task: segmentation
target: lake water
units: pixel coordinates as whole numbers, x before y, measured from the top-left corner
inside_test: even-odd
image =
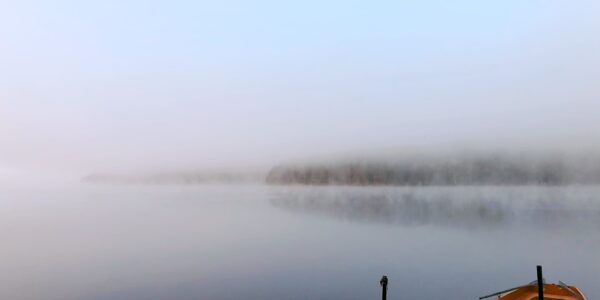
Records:
[[[218,186],[85,186],[35,189],[7,188],[0,191],[0,299],[25,300],[31,299],[94,300],[141,299],[380,299],[379,279],[385,274],[390,278],[388,299],[475,299],[479,296],[535,280],[535,266],[542,263],[547,281],[561,280],[579,287],[592,299],[600,298],[600,187],[415,187],[411,188],[373,187],[299,187],[248,185]]]

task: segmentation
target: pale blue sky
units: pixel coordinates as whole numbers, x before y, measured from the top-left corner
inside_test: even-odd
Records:
[[[268,164],[282,160],[345,153],[419,146],[434,147],[451,144],[489,145],[560,144],[589,145],[600,138],[600,20],[600,2],[596,1],[145,1],[0,1],[0,168],[38,167],[79,170]]]

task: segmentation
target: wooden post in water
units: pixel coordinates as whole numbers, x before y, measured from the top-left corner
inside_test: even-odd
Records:
[[[538,264],[537,269],[537,276],[538,294],[538,300],[543,300],[544,298],[544,283],[542,270],[542,266]]]
[[[383,276],[380,281],[380,285],[382,286],[382,300],[386,300],[387,296],[387,288],[388,280],[387,276]]]

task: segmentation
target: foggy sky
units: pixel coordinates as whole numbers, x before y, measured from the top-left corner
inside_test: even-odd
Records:
[[[0,173],[30,168],[88,172],[96,169],[262,165],[293,158],[419,146],[436,147],[459,144],[464,145],[583,147],[593,145],[600,137],[600,17],[599,1],[292,1],[25,1],[0,1]]]

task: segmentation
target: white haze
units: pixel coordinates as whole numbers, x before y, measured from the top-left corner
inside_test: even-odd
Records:
[[[0,20],[0,179],[6,182],[31,175],[59,173],[76,178],[94,171],[136,171],[211,168],[266,168],[281,161],[412,148],[438,149],[474,148],[594,150],[600,137],[600,86],[597,81],[600,76],[600,5],[594,1],[563,2],[557,1],[504,1],[495,4],[475,2],[404,4],[324,4],[315,10],[316,3],[279,4],[268,2],[218,4],[177,2],[166,4],[100,2],[84,4],[67,2],[44,3],[24,2],[3,3]]]

